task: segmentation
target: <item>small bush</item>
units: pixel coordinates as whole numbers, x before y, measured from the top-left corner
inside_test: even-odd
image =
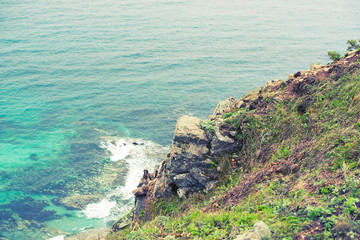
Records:
[[[360,39],[358,40],[348,40],[347,42],[348,46],[347,51],[351,51],[356,50],[360,48]]]
[[[216,130],[215,122],[210,120],[205,120],[200,123],[202,129],[209,132],[215,132]]]
[[[341,57],[341,56],[338,52],[334,51],[329,51],[328,54],[331,60],[336,61],[340,59]]]

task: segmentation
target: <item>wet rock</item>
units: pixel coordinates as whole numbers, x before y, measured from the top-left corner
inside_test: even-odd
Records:
[[[295,73],[294,76],[296,78],[301,76],[301,72],[299,71]]]

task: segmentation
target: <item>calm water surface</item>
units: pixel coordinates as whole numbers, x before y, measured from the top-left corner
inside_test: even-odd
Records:
[[[285,79],[290,73],[307,69],[312,62],[328,63],[327,50],[343,51],[347,40],[360,38],[360,2],[356,0],[321,0],[313,2],[302,0],[207,1],[131,0],[74,1],[68,0],[51,1],[1,0],[0,6],[0,237],[11,239],[48,239],[55,236],[78,232],[86,229],[110,226],[113,221],[131,208],[133,202],[131,191],[136,185],[143,168],[153,168],[162,158],[170,145],[176,119],[185,113],[204,118],[210,114],[218,101],[233,96],[237,98],[275,78]]]

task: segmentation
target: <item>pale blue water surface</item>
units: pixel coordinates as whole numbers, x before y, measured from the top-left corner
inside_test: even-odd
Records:
[[[33,0],[0,0],[0,237],[11,239],[44,239],[88,229],[108,226],[131,207],[133,200],[128,195],[141,174],[142,168],[150,168],[160,161],[171,142],[176,119],[185,113],[204,118],[211,113],[217,102],[231,96],[238,98],[274,78],[286,79],[290,73],[308,69],[311,62],[328,63],[327,50],[343,51],[347,40],[360,38],[360,0],[320,0],[316,1],[294,0],[252,0],[195,1],[143,0],[61,0],[57,1]],[[64,203],[78,200],[80,195],[93,199],[79,207]],[[106,178],[115,168],[118,175],[110,180]]]

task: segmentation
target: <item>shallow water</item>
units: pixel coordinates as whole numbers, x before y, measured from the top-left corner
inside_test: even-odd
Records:
[[[360,2],[353,0],[337,1],[333,0],[305,1],[266,0],[244,1],[205,1],[129,0],[75,1],[65,0],[55,1],[2,0],[0,4],[0,184],[0,235],[10,239],[44,239],[89,228],[106,226],[131,207],[130,191],[136,184],[144,168],[154,167],[163,157],[171,141],[176,119],[185,113],[204,118],[211,113],[217,102],[229,96],[239,97],[274,78],[286,78],[288,74],[309,68],[311,62],[328,63],[327,50],[344,51],[346,40],[359,38]],[[87,195],[87,201],[82,199],[80,208],[74,209],[78,195]],[[131,142],[144,143],[136,146]]]

